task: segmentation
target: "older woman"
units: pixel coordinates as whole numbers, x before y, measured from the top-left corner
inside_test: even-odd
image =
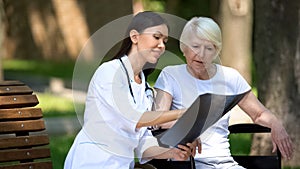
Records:
[[[186,64],[165,67],[159,76],[154,87],[157,89],[156,110],[169,110],[180,109],[189,107],[196,98],[201,94],[208,93],[226,95],[236,95],[246,93],[240,102],[239,100],[238,106],[252,118],[253,122],[270,128],[275,151],[277,145],[284,158],[291,158],[293,151],[292,142],[281,122],[264,106],[260,102],[253,93],[250,86],[242,76],[235,69],[217,64],[213,62],[219,54],[222,48],[221,30],[217,24],[212,19],[204,17],[194,17],[185,25],[180,38],[180,48],[186,59]],[[212,126],[205,131],[200,137],[202,142],[202,153],[195,156],[196,168],[218,168],[243,169],[232,158],[230,152],[228,138],[229,131],[228,129],[230,113],[227,113]],[[160,125],[165,128],[171,127],[175,122]]]

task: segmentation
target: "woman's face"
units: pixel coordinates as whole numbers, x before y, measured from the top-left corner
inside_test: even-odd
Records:
[[[217,50],[215,46],[211,41],[203,39],[198,38],[194,36],[195,37],[190,37],[188,45],[187,43],[183,49],[183,52],[186,59],[187,64],[191,70],[192,69],[194,72],[198,72],[207,68],[212,63],[215,58]]]
[[[163,24],[164,25],[153,26],[155,27],[150,27],[146,29],[138,35],[137,40],[138,38],[137,45],[137,52],[143,57],[146,62],[152,63],[156,63],[161,55],[164,53],[165,49],[165,45],[168,39],[168,30],[167,26]]]

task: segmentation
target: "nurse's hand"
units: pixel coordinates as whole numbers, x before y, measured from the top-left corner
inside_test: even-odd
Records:
[[[179,161],[183,161],[187,160],[192,154],[194,156],[195,153],[193,151],[195,150],[195,146],[191,143],[188,143],[185,147],[184,145],[180,145],[176,146],[179,148],[174,148],[170,149],[169,154],[170,152],[171,158],[171,159]]]

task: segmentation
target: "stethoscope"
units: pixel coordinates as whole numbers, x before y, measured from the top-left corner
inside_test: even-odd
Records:
[[[131,96],[132,96],[134,103],[136,103],[136,102],[133,92],[130,80],[128,71],[123,62],[121,58],[119,58],[120,61],[123,68],[124,68],[126,75],[129,88]],[[154,100],[153,98],[154,96],[154,92],[152,88],[151,89],[147,83],[146,81],[145,83],[145,88],[146,96],[150,99],[151,99],[152,104]],[[150,94],[149,92],[150,90]]]

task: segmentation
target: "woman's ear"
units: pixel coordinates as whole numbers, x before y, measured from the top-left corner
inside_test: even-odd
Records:
[[[185,52],[186,52],[188,46],[185,44],[181,42],[180,47],[181,50],[183,54],[183,56],[185,56]]]
[[[129,34],[130,36],[130,38],[133,44],[137,44],[138,40],[138,35],[139,35],[138,31],[134,30],[131,30]]]

